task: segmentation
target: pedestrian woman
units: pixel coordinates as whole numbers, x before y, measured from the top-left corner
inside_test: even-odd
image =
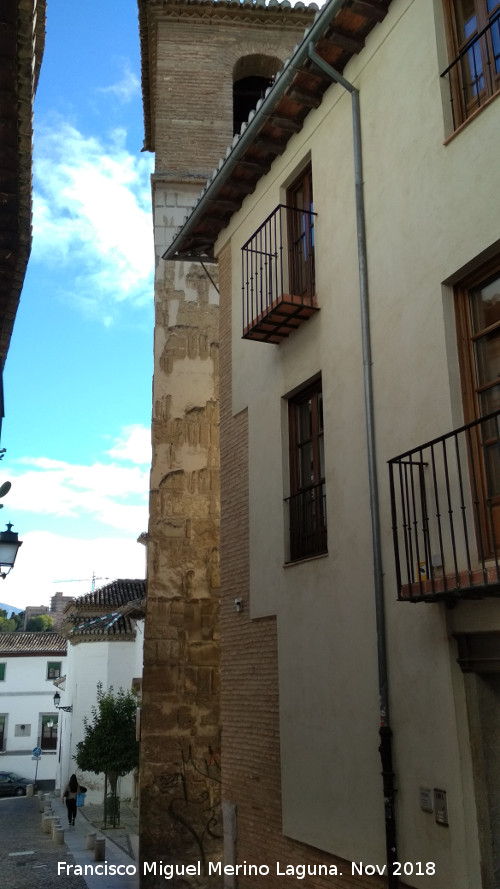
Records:
[[[67,809],[69,826],[74,826],[77,810],[76,800],[79,793],[86,793],[86,788],[80,785],[75,774],[72,774],[64,791],[62,799],[65,801]]]

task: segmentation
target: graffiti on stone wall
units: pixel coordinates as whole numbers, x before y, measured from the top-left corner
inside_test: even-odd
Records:
[[[157,779],[157,786],[162,794],[169,797],[167,811],[173,825],[178,832],[186,831],[190,834],[198,848],[203,867],[205,867],[207,846],[211,841],[218,841],[222,839],[221,788],[221,772],[219,755],[210,746],[205,757],[197,759],[190,745],[186,750],[181,751],[181,771],[160,774]]]

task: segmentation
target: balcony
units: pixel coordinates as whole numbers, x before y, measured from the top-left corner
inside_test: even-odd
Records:
[[[490,18],[488,25],[471,37],[462,48],[458,55],[442,73],[441,78],[448,78],[453,126],[453,130],[469,118],[500,89],[500,11]]]
[[[445,601],[452,604],[460,600],[500,596],[500,410],[407,452],[389,461],[392,518],[398,597],[401,601],[422,602]]]
[[[243,338],[278,344],[318,310],[315,295],[314,238],[314,225],[316,214],[311,211],[280,204],[257,230],[242,248]]]

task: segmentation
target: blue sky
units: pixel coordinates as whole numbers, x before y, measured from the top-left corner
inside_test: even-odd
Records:
[[[60,0],[48,0],[47,38],[35,106],[33,247],[4,375],[6,411],[1,446],[7,448],[0,478],[12,480],[12,489],[3,501],[2,524],[11,521],[23,542],[15,568],[2,585],[1,599],[11,605],[46,604],[58,589],[71,596],[88,592],[93,571],[99,577],[144,577],[145,550],[135,539],[146,529],[149,477],[153,318],[153,249],[149,176],[153,165],[153,155],[141,152],[143,137],[139,45],[136,0],[88,0],[84,5]],[[80,584],[53,582],[82,577]]]

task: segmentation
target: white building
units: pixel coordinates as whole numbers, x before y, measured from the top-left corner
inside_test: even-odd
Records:
[[[97,687],[100,682],[105,693],[111,686],[116,694],[121,688],[125,691],[139,687],[142,671],[143,624],[141,607],[145,596],[145,580],[117,580],[81,597],[66,607],[64,632],[69,641],[67,670],[63,682],[59,684],[61,695],[60,708],[61,730],[57,786],[64,786],[72,773],[77,772],[82,782],[88,789],[88,802],[103,802],[104,775],[78,772],[74,759],[77,744],[84,739],[84,719],[92,720],[92,708],[97,704]],[[136,776],[132,774],[121,779],[119,785],[119,797],[136,799]],[[72,707],[71,712],[63,711],[62,707]]]
[[[23,777],[37,779],[37,784],[48,788],[54,786],[58,762],[57,747],[59,714],[54,706],[54,680],[63,675],[66,669],[67,640],[61,636],[53,633],[14,633],[0,634],[0,766],[2,770],[17,772]],[[40,747],[43,752],[37,764],[32,754],[34,747]]]

